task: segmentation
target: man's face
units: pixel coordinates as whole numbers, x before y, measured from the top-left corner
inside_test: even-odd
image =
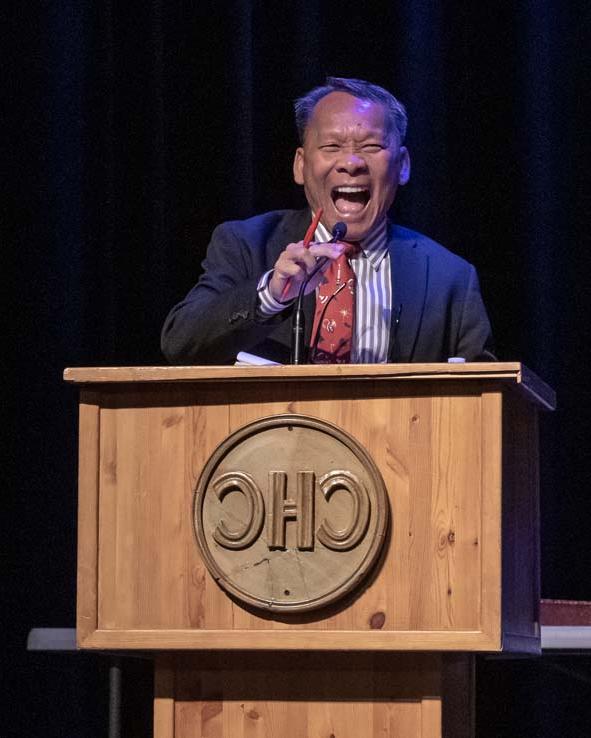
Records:
[[[321,206],[324,212],[321,222],[331,230],[335,223],[341,221],[347,224],[347,240],[355,241],[364,238],[382,221],[394,200],[398,186],[407,183],[410,172],[410,160],[406,148],[399,146],[395,132],[388,134],[384,107],[380,104],[356,98],[344,92],[333,92],[321,99],[314,108],[305,134],[304,145],[296,150],[294,162],[294,178],[296,183],[303,185],[308,203],[316,213]]]

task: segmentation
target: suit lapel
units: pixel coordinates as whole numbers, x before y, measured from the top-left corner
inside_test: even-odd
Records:
[[[388,357],[389,362],[412,362],[423,318],[429,277],[429,260],[427,255],[418,248],[416,238],[409,237],[390,223],[388,234],[388,247],[390,256],[392,287],[392,319]]]

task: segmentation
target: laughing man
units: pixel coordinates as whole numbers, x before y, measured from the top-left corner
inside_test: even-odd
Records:
[[[204,272],[193,290],[168,315],[162,333],[162,350],[171,363],[222,364],[232,362],[241,350],[286,363],[289,359],[293,304],[302,283],[314,270],[322,256],[324,266],[309,282],[304,300],[306,336],[310,362],[334,363],[435,362],[458,356],[470,361],[492,359],[492,336],[474,267],[423,235],[392,223],[387,216],[399,187],[409,182],[410,156],[404,144],[408,117],[402,104],[385,89],[358,79],[327,78],[326,83],[295,101],[295,114],[300,140],[293,163],[294,182],[303,186],[309,208],[302,211],[277,210],[242,221],[227,222],[215,229],[203,264]],[[341,331],[326,311],[326,303],[336,303],[349,291],[354,302],[338,309],[342,315],[353,314],[347,325],[349,332],[346,348],[332,353],[332,344],[323,351],[317,346]],[[328,243],[336,223],[346,224],[346,242]],[[309,244],[303,240],[313,218],[322,215]],[[329,285],[336,269],[336,287]]]

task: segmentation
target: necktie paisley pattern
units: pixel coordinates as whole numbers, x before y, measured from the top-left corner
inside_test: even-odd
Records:
[[[357,257],[361,250],[358,243],[348,243],[344,253],[337,259],[331,262],[324,273],[325,282],[318,287],[316,297],[316,307],[310,345],[310,363],[322,364],[331,364],[350,363],[354,331],[355,311],[355,299],[356,277],[349,261]]]

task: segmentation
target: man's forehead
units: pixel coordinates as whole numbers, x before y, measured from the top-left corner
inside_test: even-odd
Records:
[[[329,128],[333,127],[338,128],[344,121],[348,124],[357,124],[365,129],[372,129],[376,131],[383,131],[388,127],[387,112],[384,105],[378,102],[356,97],[348,93],[337,91],[331,93],[320,99],[314,108],[307,127],[306,132],[310,129]]]
[[[373,115],[381,117],[385,117],[386,111],[385,107],[382,103],[356,97],[349,93],[338,91],[334,91],[325,96],[318,101],[313,109],[311,119],[334,114],[358,114],[364,116]]]

